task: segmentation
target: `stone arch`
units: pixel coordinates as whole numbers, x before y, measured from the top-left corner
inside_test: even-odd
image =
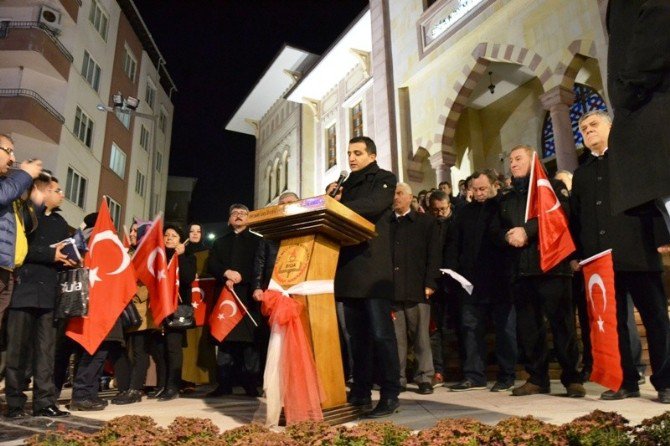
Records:
[[[564,57],[557,65],[554,71],[557,84],[571,92],[577,75],[587,59],[591,58],[598,60],[595,42],[587,39],[574,40],[565,52]]]
[[[433,141],[440,148],[439,152],[446,154],[453,155],[454,138],[457,124],[475,87],[485,73],[491,62],[503,62],[522,65],[534,73],[541,83],[545,92],[552,78],[553,72],[540,55],[527,48],[509,44],[490,43],[486,42],[478,45],[471,54],[474,60],[464,66],[462,72],[464,80],[460,80],[455,83],[443,106],[444,113],[438,117],[437,128]]]

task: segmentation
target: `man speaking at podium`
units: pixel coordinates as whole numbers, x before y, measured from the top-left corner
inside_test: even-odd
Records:
[[[335,296],[344,306],[345,323],[351,337],[353,364],[353,383],[348,399],[349,403],[356,406],[367,406],[371,404],[371,393],[374,375],[380,386],[380,399],[378,405],[366,415],[371,418],[384,417],[397,411],[399,405],[398,396],[400,388],[399,375],[399,359],[392,317],[393,288],[390,235],[391,208],[397,181],[394,174],[379,167],[376,161],[376,147],[374,141],[367,136],[353,137],[349,142],[348,157],[351,173],[333,197],[374,224],[378,235],[371,240],[352,246],[343,247],[340,253],[335,280]],[[326,191],[332,195],[338,184],[332,183]]]

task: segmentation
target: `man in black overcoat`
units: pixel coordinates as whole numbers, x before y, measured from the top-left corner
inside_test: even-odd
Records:
[[[652,201],[660,199],[666,209],[670,198],[670,90],[670,4],[667,0],[609,0],[607,15],[607,26],[609,34],[608,65],[608,91],[614,111],[614,120],[609,143],[610,193],[612,212],[616,214]]]
[[[411,210],[412,192],[411,187],[405,183],[397,183],[393,205],[394,211],[390,218],[393,264],[394,291],[393,320],[398,346],[398,352],[400,364],[400,385],[406,387],[408,380],[406,372],[408,345],[412,345],[418,368],[413,379],[418,385],[418,394],[433,394],[432,380],[434,376],[434,371],[429,329],[431,312],[430,300],[437,287],[437,282],[441,257],[441,249],[436,221],[432,216]]]
[[[488,321],[492,319],[495,330],[495,354],[498,367],[497,381],[490,390],[496,392],[510,390],[514,385],[517,354],[516,329],[516,314],[509,291],[509,283],[510,279],[504,266],[505,259],[503,250],[494,244],[492,233],[499,211],[499,204],[494,186],[497,179],[492,173],[474,172],[472,176],[473,201],[462,207],[456,217],[447,244],[446,267],[459,273],[472,283],[473,290],[471,295],[462,289],[458,290],[460,318],[459,336],[462,337],[465,354],[463,365],[464,380],[449,387],[451,391],[466,391],[486,388],[487,347],[486,338]]]
[[[572,273],[567,259],[545,273],[540,269],[540,256],[538,246],[538,218],[525,221],[525,217],[533,150],[530,146],[518,145],[509,154],[510,168],[513,178],[512,189],[500,200],[500,227],[497,231],[497,243],[501,246],[507,246],[507,264],[510,268],[507,273],[512,277],[511,291],[517,314],[517,329],[519,346],[526,358],[525,368],[529,375],[527,382],[511,391],[515,397],[550,392],[550,383],[548,370],[549,358],[545,318],[549,323],[553,336],[554,350],[558,361],[562,368],[561,381],[566,388],[568,397],[582,397],[586,395],[578,368],[579,358],[571,293],[572,287],[571,279]],[[556,195],[565,211],[569,213],[567,195],[558,190]]]
[[[57,211],[63,199],[63,193],[56,179],[52,177],[51,181],[35,183],[44,194],[44,208],[37,211],[37,227],[28,237],[28,251],[25,261],[16,272],[16,282],[10,303],[7,323],[8,335],[6,384],[7,414],[8,418],[20,418],[25,416],[24,407],[27,399],[24,391],[26,379],[31,369],[33,376],[33,415],[38,416],[58,417],[70,415],[58,408],[54,380],[55,345],[57,333],[53,317],[56,298],[57,273],[62,267],[75,265],[61,251],[62,245],[58,244],[69,236],[68,224]]]
[[[261,238],[249,231],[247,225],[249,210],[244,204],[233,204],[229,209],[229,230],[214,242],[208,258],[208,272],[216,279],[220,290],[224,285],[234,289],[237,295],[247,308],[256,321],[261,320],[258,302],[252,299],[252,285],[254,258]],[[246,315],[219,345],[217,360],[217,387],[208,396],[219,396],[231,394],[235,376],[239,379],[248,396],[258,396],[257,386],[260,369],[260,341],[257,326],[256,328]]]
[[[335,198],[374,224],[378,235],[372,239],[353,246],[343,247],[340,253],[335,280],[335,298],[343,303],[346,326],[351,337],[354,381],[347,401],[353,405],[364,406],[371,404],[371,391],[373,383],[373,373],[376,366],[380,389],[380,401],[368,416],[373,417],[387,416],[395,412],[399,406],[398,397],[400,388],[397,343],[391,316],[394,289],[391,256],[389,224],[394,193],[397,181],[394,174],[379,167],[376,162],[376,147],[372,139],[365,137],[356,137],[349,140],[348,159],[351,173],[338,192]],[[337,185],[332,182],[327,191],[331,192]]]
[[[594,155],[575,171],[571,199],[571,227],[578,248],[577,257],[583,260],[608,249],[612,249],[617,307],[617,328],[624,379],[621,388],[616,391],[609,390],[602,393],[601,400],[616,400],[639,396],[638,372],[631,348],[628,318],[627,293],[631,296],[633,303],[639,312],[646,330],[652,371],[651,381],[658,393],[659,401],[670,404],[670,322],[666,297],[661,275],[663,270],[657,247],[667,244],[670,239],[659,212],[634,215],[623,213],[611,214],[609,188],[611,159],[609,155],[608,145],[611,123],[609,116],[600,110],[583,115],[579,125],[586,145]],[[573,269],[579,269],[577,261],[573,260]]]

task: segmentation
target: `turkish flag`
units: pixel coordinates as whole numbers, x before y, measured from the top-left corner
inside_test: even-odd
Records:
[[[593,367],[590,379],[612,390],[619,390],[623,381],[623,374],[619,349],[617,326],[616,303],[612,250],[610,249],[581,262],[585,283],[586,295],[590,326],[590,336],[592,345]]]
[[[212,310],[214,303],[214,296],[216,281],[214,278],[197,278],[191,285],[192,289],[191,300],[194,311],[195,326],[204,326]]]
[[[211,335],[220,342],[227,336],[242,319],[244,315],[244,309],[241,308],[228,287],[224,286],[222,290],[216,305],[211,314],[209,319]]]
[[[568,228],[567,216],[563,210],[544,169],[535,152],[533,158],[530,178],[525,221],[538,217],[538,233],[539,241],[538,246],[540,253],[540,266],[543,272],[547,272],[562,261],[576,249]]]
[[[164,318],[176,311],[176,303],[174,303],[174,280],[168,279],[168,267],[164,243],[162,218],[158,218],[151,225],[134,254],[132,260],[138,279],[146,286],[149,292],[149,305],[156,325],[160,325]]]
[[[94,354],[104,339],[109,333],[125,307],[131,300],[137,289],[135,273],[130,257],[118,237],[110,215],[106,199],[103,199],[100,208],[96,223],[89,240],[87,253],[84,258],[84,264],[89,270],[89,312],[87,317],[71,319],[65,334],[85,348],[88,353]]]

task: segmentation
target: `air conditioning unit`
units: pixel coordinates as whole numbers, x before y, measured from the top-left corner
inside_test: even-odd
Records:
[[[42,5],[40,9],[39,18],[38,22],[47,26],[52,30],[57,32],[61,30],[61,12],[53,8],[46,5]]]

